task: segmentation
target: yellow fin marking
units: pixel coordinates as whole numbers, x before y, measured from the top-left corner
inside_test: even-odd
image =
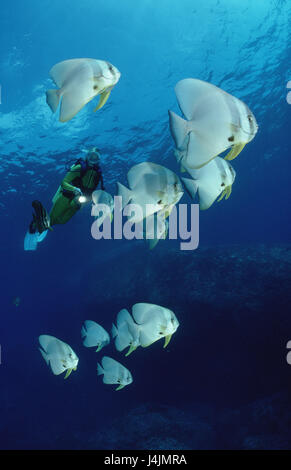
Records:
[[[130,355],[131,353],[137,349],[137,346],[131,345],[130,346],[130,347],[128,351],[125,355],[126,356]]]
[[[221,201],[226,194],[227,190],[228,189],[224,189],[220,196],[217,200],[217,202]]]
[[[236,158],[243,149],[244,148],[246,144],[244,143],[238,143],[233,146],[231,150],[225,157],[226,160],[230,161]]]
[[[73,369],[71,368],[72,369],[67,369],[66,375],[65,375],[64,379],[67,379],[71,373]]]
[[[226,200],[230,197],[232,190],[232,185],[231,185],[227,187],[226,190],[226,195],[225,200]]]
[[[165,336],[165,342],[163,348],[166,348],[170,341],[172,336],[172,334]]]
[[[100,98],[99,102],[97,106],[94,110],[94,112],[102,108],[108,99],[111,92],[111,89],[110,91],[106,91],[100,94]]]
[[[120,390],[126,386],[123,384],[119,385],[115,390],[117,391]]]

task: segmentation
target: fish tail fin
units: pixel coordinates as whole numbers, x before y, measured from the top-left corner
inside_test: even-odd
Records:
[[[55,113],[58,107],[60,99],[60,90],[55,89],[51,89],[46,91],[46,101],[48,105],[49,105],[53,113]]]
[[[104,370],[100,364],[98,362],[97,365],[97,375],[101,375],[104,374]]]
[[[122,197],[122,208],[124,208],[132,198],[132,191],[127,188],[123,185],[121,183],[117,182],[117,195]]]
[[[173,112],[169,110],[168,112],[169,114],[169,119],[170,131],[176,146],[176,148],[182,148],[184,142],[186,137],[189,132],[189,128],[188,121],[185,120]]]
[[[191,198],[194,199],[195,196],[198,190],[198,184],[195,180],[187,178],[182,178],[182,180],[187,191]]]
[[[41,354],[43,358],[47,364],[48,365],[49,365],[49,361],[47,353],[42,349],[40,348],[38,348],[41,353]]]
[[[86,338],[87,334],[87,332],[84,326],[84,324],[81,329],[81,336],[82,338]]]
[[[115,325],[113,323],[112,325],[111,334],[114,339],[118,334],[118,331]]]

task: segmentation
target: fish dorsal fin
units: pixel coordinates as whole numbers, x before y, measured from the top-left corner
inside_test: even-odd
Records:
[[[90,320],[85,320],[83,328],[82,326],[81,334],[83,338],[83,342],[84,346],[89,347],[97,346],[98,343],[101,342],[101,348],[102,346],[102,342],[106,341],[108,339],[109,341],[109,336],[106,330],[100,325],[95,322]]]
[[[223,90],[207,82],[197,79],[190,79],[184,79],[178,82],[175,87],[175,91],[179,106],[182,112],[188,121],[198,120],[202,117],[200,116],[209,114],[209,111],[213,112],[217,112],[217,106],[222,94],[228,95]],[[228,105],[224,104],[224,108],[226,109]]]
[[[102,359],[102,366],[105,372],[110,372],[110,374],[114,373],[121,367],[122,367],[120,363],[113,359],[107,356],[104,356]]]
[[[131,322],[133,321],[131,316],[127,309],[123,309],[118,313],[117,318],[117,327],[121,327],[122,325],[126,323]]]
[[[87,329],[89,329],[95,327],[97,325],[98,325],[95,321],[89,320],[85,320],[84,324]]]
[[[189,121],[188,125],[190,136],[185,163],[191,168],[200,168],[225,150],[231,146],[232,139],[236,137],[231,132],[231,125],[237,121],[238,117],[238,110],[233,105],[234,98],[227,93],[211,84],[194,79],[186,79],[180,81],[176,86],[175,90],[180,107],[183,113]]]
[[[39,338],[39,342],[44,351],[47,351],[49,344],[53,341],[57,340],[58,339],[53,336],[47,335],[40,335]]]
[[[132,308],[132,313],[133,317],[136,322],[137,323],[141,325],[147,321],[151,313],[154,309],[159,308],[157,305],[148,303],[136,303]]]
[[[90,320],[86,320],[84,323],[87,330],[90,334],[94,334],[105,337],[109,335],[108,334],[106,330],[99,324],[94,321]]]
[[[145,174],[154,174],[158,171],[159,167],[160,166],[151,162],[143,162],[141,163],[133,166],[128,172],[127,177],[130,189],[131,188],[132,189],[139,184],[140,180],[144,177]]]
[[[66,81],[75,73],[82,67],[85,66],[90,67],[91,70],[95,69],[95,68],[98,63],[94,59],[79,58],[81,59],[71,59],[60,62],[53,66],[50,71],[50,75],[58,87],[61,88]],[[100,73],[102,73],[100,66]],[[94,70],[94,76],[96,73]],[[93,77],[93,72],[92,75]]]

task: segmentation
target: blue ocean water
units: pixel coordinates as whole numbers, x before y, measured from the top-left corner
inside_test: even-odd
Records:
[[[290,300],[290,188],[289,133],[291,108],[287,101],[287,83],[290,79],[291,7],[289,0],[206,0],[202,3],[189,0],[94,1],[60,0],[12,0],[0,6],[0,73],[1,95],[0,115],[1,229],[1,284],[0,449],[171,448],[291,448],[291,403],[290,399],[291,369],[286,360],[286,342],[291,339]],[[94,240],[91,236],[92,219],[89,206],[85,208],[66,225],[57,227],[34,252],[23,252],[23,239],[31,218],[31,201],[38,198],[47,208],[66,171],[66,161],[79,158],[81,149],[94,145],[100,147],[106,190],[114,194],[116,181],[126,182],[126,174],[132,165],[147,160],[162,164],[178,172],[168,122],[168,108],[178,112],[174,89],[177,82],[188,76],[209,81],[246,102],[255,115],[260,127],[256,137],[233,163],[237,174],[231,197],[200,214],[200,246],[195,252],[181,252],[176,241],[161,241],[151,253],[142,242]],[[80,331],[84,319],[95,320],[109,329],[119,310],[137,302],[153,302],[174,309],[181,325],[165,351],[159,341],[146,350],[140,348],[126,359],[111,348],[103,351],[127,365],[134,376],[133,384],[118,392],[102,383],[96,372],[99,355],[82,347]],[[95,102],[90,102],[70,123],[60,123],[46,104],[45,91],[52,86],[48,70],[63,59],[89,57],[111,61],[123,74],[101,111],[93,113]],[[78,370],[66,380],[51,373],[38,352],[39,334],[51,334],[69,343],[80,357]],[[20,298],[19,307],[13,302],[16,297]],[[181,202],[191,202],[186,194]]]

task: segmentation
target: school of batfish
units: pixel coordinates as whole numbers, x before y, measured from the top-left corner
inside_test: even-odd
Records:
[[[167,235],[167,219],[184,194],[184,187],[192,199],[198,198],[200,209],[206,210],[216,201],[229,198],[237,174],[229,162],[238,156],[244,148],[256,135],[258,127],[255,117],[246,104],[237,98],[210,83],[198,79],[188,78],[178,82],[175,87],[175,93],[183,118],[169,110],[169,127],[175,146],[174,154],[182,172],[188,172],[189,178],[180,178],[174,172],[161,165],[147,161],[132,166],[127,175],[128,188],[117,181],[117,195],[122,197],[122,209],[131,202],[139,206],[141,211],[127,217],[133,223],[138,223],[151,216],[163,215],[165,222],[163,227],[145,228],[145,237],[150,239],[149,248],[154,248],[160,239],[165,239]],[[58,88],[46,91],[47,102],[54,114],[60,106],[59,120],[64,123],[70,120],[93,98],[100,96],[96,111],[104,106],[113,88],[119,80],[121,75],[118,69],[107,61],[83,58],[67,60],[54,65],[49,73]],[[136,303],[130,310],[123,308],[117,315],[111,334],[116,349],[119,353],[126,350],[125,357],[140,347],[145,348],[165,337],[165,348],[180,325],[174,313],[167,308],[149,303]],[[51,335],[39,335],[39,342],[42,356],[55,376],[65,372],[64,379],[77,369],[79,358],[68,344]],[[133,379],[131,372],[123,365],[111,357],[103,356],[97,366],[97,375],[103,375],[104,384],[115,384],[119,390],[132,383]],[[80,329],[84,347],[95,348],[98,353],[110,343],[110,335],[101,325],[91,320],[86,320]],[[102,190],[96,190],[92,196],[93,204],[103,204],[106,209],[101,216],[96,217],[96,222],[100,227],[108,216],[112,222],[114,205],[112,195]],[[151,211],[146,210],[147,205],[151,205]],[[229,150],[224,158],[220,155]],[[40,236],[36,243],[42,240]]]

